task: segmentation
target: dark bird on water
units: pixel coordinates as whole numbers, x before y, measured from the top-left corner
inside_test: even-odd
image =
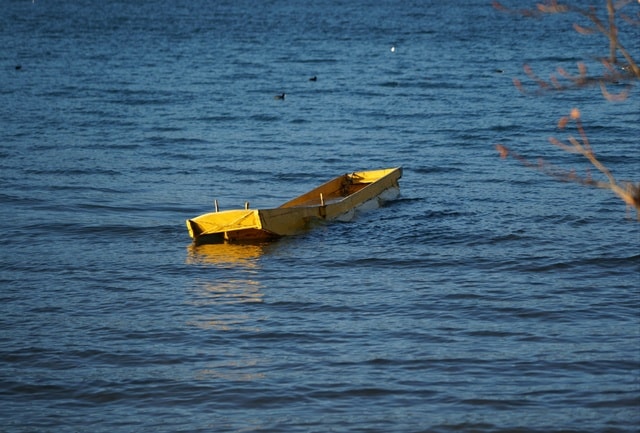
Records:
[[[22,68],[23,67],[19,64],[15,66],[15,70],[21,70]]]
[[[314,76],[310,78],[309,77],[309,81],[317,81],[317,76]]]
[[[284,100],[286,95],[284,94],[286,93],[283,93],[279,95],[275,95],[274,98],[275,99],[280,100]]]

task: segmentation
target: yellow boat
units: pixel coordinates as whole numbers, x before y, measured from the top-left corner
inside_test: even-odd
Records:
[[[186,221],[189,234],[196,244],[242,241],[251,242],[269,240],[285,236],[297,234],[308,228],[312,220],[348,220],[352,218],[356,209],[378,207],[382,202],[396,198],[400,194],[398,181],[402,174],[402,167],[386,169],[348,173],[337,177],[302,195],[287,202],[276,208],[264,209],[249,209],[247,204],[244,209],[220,211],[204,214]]]

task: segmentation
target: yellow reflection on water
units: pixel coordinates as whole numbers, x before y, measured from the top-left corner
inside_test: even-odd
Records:
[[[186,323],[189,325],[204,329],[207,329],[221,331],[225,331],[234,330],[246,332],[259,332],[260,328],[256,326],[250,326],[246,324],[250,319],[248,315],[233,315],[228,314],[224,315],[218,315],[214,317],[197,317]]]
[[[224,269],[233,269],[230,273],[226,272],[222,273],[227,278],[215,278],[197,282],[192,290],[188,303],[197,307],[218,307],[239,304],[262,303],[264,298],[259,281],[255,280],[259,266],[259,258],[264,252],[264,247],[260,245],[228,244],[190,245],[185,263],[196,265],[211,264]],[[207,317],[195,318],[190,322],[194,326],[222,331],[227,331],[232,329],[256,331],[245,325],[251,319],[242,312],[234,314],[223,313],[217,308],[206,309],[212,312],[217,310],[218,314],[212,314]]]
[[[221,281],[203,283],[199,291],[197,299],[193,305],[214,304],[218,305],[259,302],[263,302],[263,293],[260,292],[260,282],[249,279],[233,279]]]
[[[208,367],[198,371],[195,378],[199,380],[221,379],[225,380],[249,382],[265,378],[265,374],[256,370],[261,366],[257,360],[244,360],[242,361],[231,361],[219,363],[212,362]]]
[[[200,328],[221,331],[238,330],[256,332],[260,329],[254,325],[248,325],[248,323],[254,323],[243,308],[230,310],[226,306],[255,303],[262,303],[264,295],[260,290],[261,286],[259,282],[251,279],[236,279],[200,282],[191,291],[187,304],[197,307],[199,310],[208,312],[204,316],[196,317],[189,321],[190,325]]]
[[[260,258],[265,252],[265,245],[209,244],[188,246],[186,263],[203,268],[189,290],[187,304],[195,307],[194,314],[188,319],[187,324],[213,334],[238,332],[251,334],[262,332],[259,326],[260,318],[253,316],[256,310],[250,306],[262,303],[264,297],[259,280]],[[265,374],[260,371],[261,360],[254,358],[245,358],[232,348],[216,347],[217,355],[226,355],[227,359],[223,362],[213,361],[197,372],[196,378],[203,380],[217,379],[239,381],[251,381],[263,379]],[[213,272],[206,268],[215,268]]]
[[[265,245],[239,244],[234,244],[220,243],[222,244],[190,245],[188,249],[187,264],[206,264],[229,265],[238,265],[249,269],[257,267],[258,258],[265,253]]]

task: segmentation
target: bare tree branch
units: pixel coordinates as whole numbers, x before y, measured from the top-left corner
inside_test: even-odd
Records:
[[[536,169],[559,180],[612,190],[628,206],[636,210],[638,220],[640,221],[640,183],[635,183],[628,181],[617,181],[609,170],[596,156],[592,149],[587,135],[582,123],[579,110],[574,108],[569,115],[561,118],[558,123],[559,129],[565,129],[570,122],[574,122],[580,138],[569,135],[566,142],[550,136],[549,141],[554,145],[567,152],[582,155],[600,172],[607,178],[608,182],[594,180],[589,171],[586,176],[577,175],[574,169],[569,171],[558,168],[542,159],[535,164],[524,157],[501,144],[496,144],[496,149],[504,160],[509,156],[511,156],[528,168]]]
[[[538,89],[536,93],[584,88],[590,86],[599,86],[603,97],[608,101],[615,102],[627,100],[635,81],[640,80],[640,69],[631,54],[620,42],[616,20],[617,15],[630,25],[640,25],[640,19],[634,19],[618,12],[634,0],[604,0],[607,20],[602,22],[593,6],[585,9],[566,4],[557,0],[548,0],[544,3],[538,3],[535,9],[513,10],[494,0],[493,6],[500,11],[528,17],[539,17],[544,15],[573,13],[589,20],[592,25],[586,26],[575,23],[572,28],[582,35],[603,34],[609,42],[609,56],[601,60],[604,70],[603,75],[590,75],[585,64],[581,62],[577,62],[577,73],[572,73],[561,67],[547,80],[542,79],[528,64],[523,65],[524,72]],[[569,135],[564,142],[554,137],[548,138],[551,144],[566,152],[581,155],[606,178],[606,181],[594,180],[588,168],[585,175],[578,175],[575,170],[565,170],[554,166],[543,159],[539,159],[536,164],[501,144],[495,146],[501,158],[505,159],[511,156],[526,167],[540,171],[557,179],[610,190],[620,198],[628,207],[636,210],[637,218],[640,222],[640,184],[629,181],[617,181],[609,169],[596,157],[582,122],[580,112],[577,108],[573,108],[568,116],[560,117],[557,127],[563,131],[569,124],[574,124],[579,137]],[[528,93],[521,80],[514,78],[512,83],[523,93]],[[608,91],[611,85],[624,86],[619,92]],[[627,63],[619,63],[617,57],[619,53]]]

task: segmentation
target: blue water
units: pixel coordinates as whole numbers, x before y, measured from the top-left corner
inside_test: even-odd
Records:
[[[367,0],[272,1],[122,1],[2,0],[0,30],[0,432],[560,432],[634,432],[640,423],[640,223],[611,192],[563,183],[499,157],[493,146],[500,142],[536,161],[539,157],[583,174],[588,164],[549,145],[547,138],[576,132],[556,130],[556,120],[578,106],[596,153],[618,178],[638,181],[640,121],[637,86],[626,103],[606,103],[597,88],[539,96],[524,96],[511,85],[526,61],[545,77],[559,65],[572,70],[581,58],[597,73],[592,56],[607,54],[605,39],[574,34],[569,16],[531,19],[500,13],[484,0],[462,2]],[[323,225],[303,235],[268,244],[191,246],[184,220],[212,210],[216,198],[222,208],[275,206],[335,176],[350,171],[404,166],[400,199],[348,222]],[[638,29],[624,28],[630,49],[639,38]],[[640,6],[627,5],[632,16]]]

